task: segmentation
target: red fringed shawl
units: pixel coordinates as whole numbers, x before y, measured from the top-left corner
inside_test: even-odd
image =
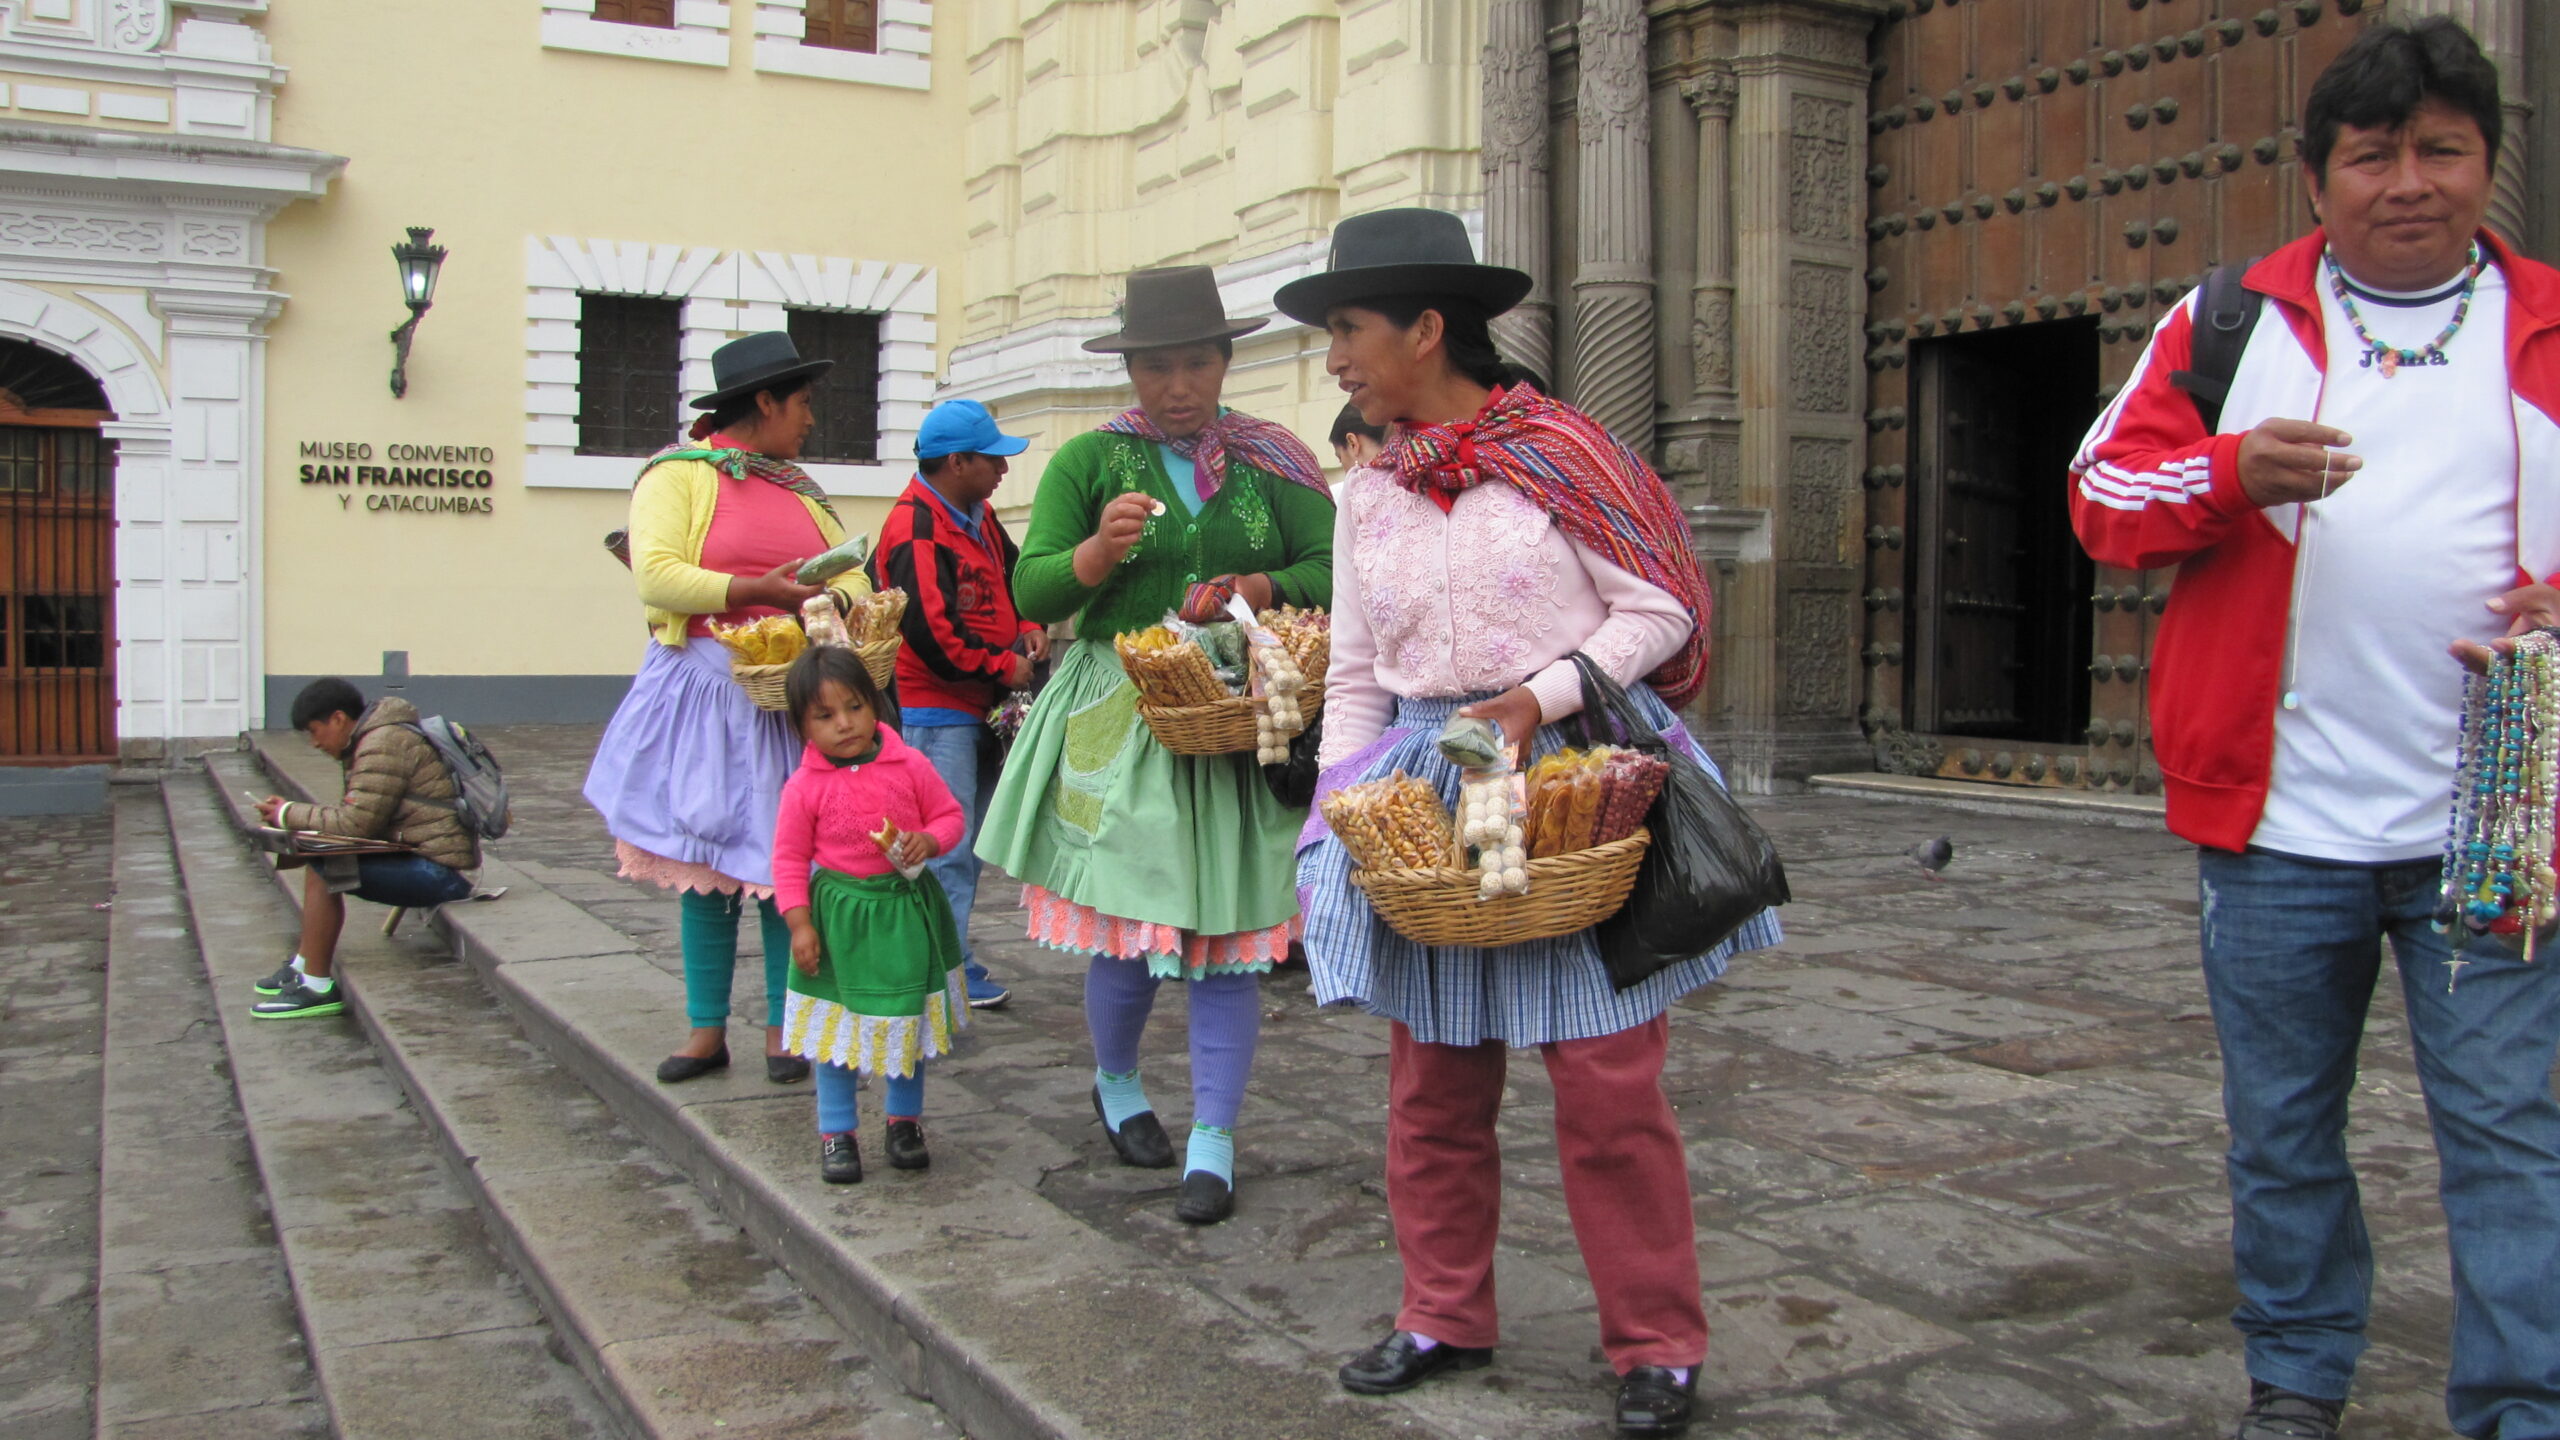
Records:
[[[1663,481],[1639,456],[1586,414],[1523,384],[1496,390],[1475,419],[1442,425],[1398,427],[1382,461],[1408,491],[1451,495],[1495,478],[1508,482],[1548,512],[1569,537],[1679,600],[1694,622],[1680,651],[1647,678],[1667,704],[1677,708],[1695,696],[1706,682],[1711,594],[1693,547],[1688,526]]]

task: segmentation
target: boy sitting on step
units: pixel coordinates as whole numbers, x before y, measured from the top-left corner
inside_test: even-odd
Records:
[[[344,678],[314,680],[293,701],[290,723],[317,748],[340,761],[346,777],[346,793],[336,805],[289,802],[272,795],[257,804],[268,825],[340,836],[388,840],[411,847],[414,853],[338,856],[307,866],[300,947],[288,963],[253,987],[262,998],[251,1006],[254,1018],[305,1018],[342,1014],[345,994],[333,972],[334,950],[345,920],[345,894],[391,907],[428,908],[467,898],[475,888],[465,873],[481,864],[478,837],[455,810],[456,783],[429,741],[418,730],[419,713],[409,701],[391,696],[367,706],[361,693]]]

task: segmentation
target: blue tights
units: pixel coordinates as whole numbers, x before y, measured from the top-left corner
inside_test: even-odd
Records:
[[[1211,975],[1184,985],[1189,1007],[1188,1037],[1194,1097],[1194,1124],[1225,1129],[1234,1128],[1256,1053],[1260,1025],[1259,976],[1251,973]],[[1160,983],[1145,961],[1096,956],[1089,965],[1085,1004],[1099,1070],[1125,1075],[1137,1069],[1139,1045]]]
[[[844,1066],[821,1062],[813,1066],[817,1103],[817,1122],[820,1135],[848,1133],[858,1130],[857,1083],[855,1072]],[[899,1119],[921,1119],[925,1074],[921,1062],[911,1076],[885,1076],[884,1117]]]

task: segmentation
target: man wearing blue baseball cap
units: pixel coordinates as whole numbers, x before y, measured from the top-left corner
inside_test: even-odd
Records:
[[[983,403],[964,399],[945,402],[928,413],[914,441],[919,471],[886,518],[869,570],[876,590],[901,589],[909,596],[896,675],[902,739],[930,761],[966,812],[967,837],[928,864],[950,900],[962,943],[969,1005],[995,1009],[1010,997],[975,958],[967,932],[981,865],[973,848],[1000,770],[1000,750],[986,721],[1008,690],[1027,688],[1048,644],[1043,628],[1018,617],[1009,580],[1019,551],[988,504],[1009,469],[1006,457],[1022,453],[1030,442],[1002,432]]]

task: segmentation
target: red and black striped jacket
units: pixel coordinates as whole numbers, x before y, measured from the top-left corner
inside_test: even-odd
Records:
[[[1017,640],[1040,627],[1019,618],[1010,592],[1010,576],[1019,550],[989,507],[974,537],[952,520],[944,502],[919,475],[891,508],[868,568],[875,590],[902,589],[910,596],[903,623],[904,646],[897,662],[898,701],[902,707],[923,706],[950,709],[985,717],[1001,697]]]

